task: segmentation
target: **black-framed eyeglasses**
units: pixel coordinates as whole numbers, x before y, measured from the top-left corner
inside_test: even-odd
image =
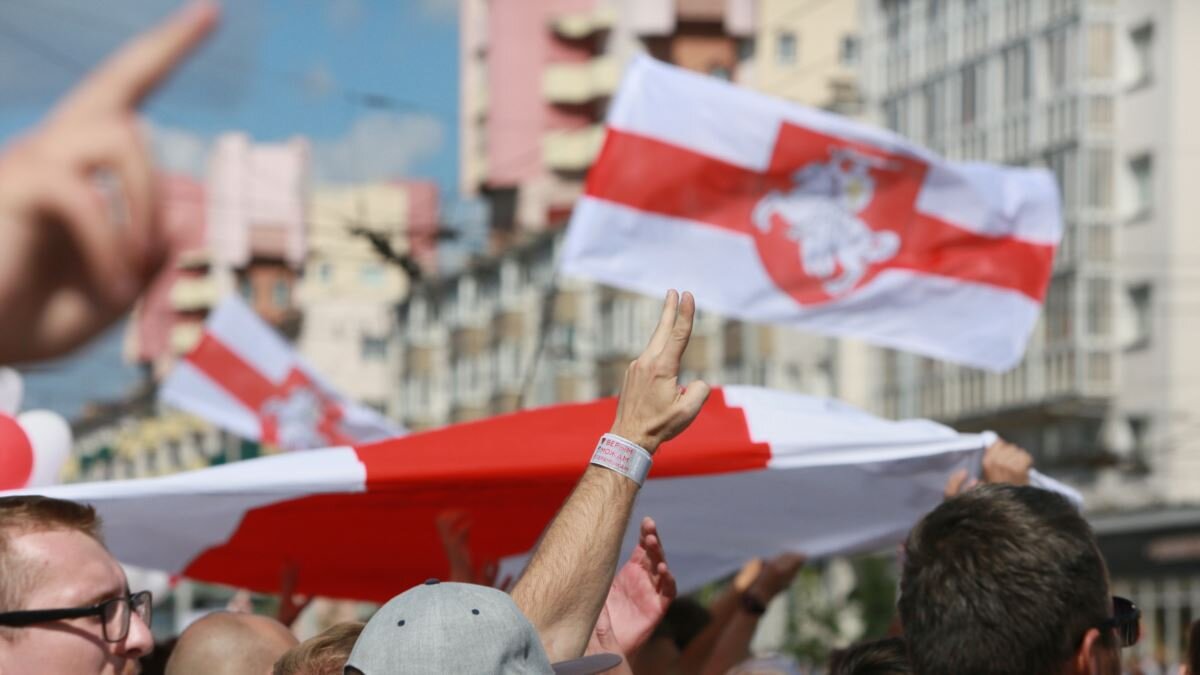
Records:
[[[0,614],[0,626],[21,627],[61,620],[94,616],[102,618],[102,631],[104,640],[113,643],[122,641],[128,636],[132,614],[136,613],[146,626],[150,625],[152,613],[152,595],[149,590],[116,597],[87,607],[14,611]]]
[[[1108,629],[1115,630],[1120,640],[1120,646],[1123,648],[1135,646],[1140,638],[1140,625],[1141,611],[1131,600],[1118,596],[1112,596],[1113,616],[1101,622],[1097,627],[1101,629]]]

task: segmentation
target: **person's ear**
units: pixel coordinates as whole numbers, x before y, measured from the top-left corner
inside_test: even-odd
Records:
[[[1101,641],[1101,635],[1099,629],[1093,628],[1087,631],[1082,640],[1079,647],[1072,660],[1072,675],[1099,675],[1104,672],[1101,666],[1101,652],[1104,648]]]

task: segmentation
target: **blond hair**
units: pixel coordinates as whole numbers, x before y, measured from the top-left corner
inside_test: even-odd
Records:
[[[273,675],[341,675],[352,650],[365,625],[363,622],[342,622],[305,641],[289,650],[275,663]]]

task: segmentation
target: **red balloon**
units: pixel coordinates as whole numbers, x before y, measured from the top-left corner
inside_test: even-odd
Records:
[[[34,458],[33,449],[29,438],[15,419],[0,413],[0,490],[16,489],[26,486],[32,473]]]

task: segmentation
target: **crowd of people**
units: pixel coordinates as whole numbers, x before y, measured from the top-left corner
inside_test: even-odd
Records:
[[[509,591],[494,587],[495,575],[475,569],[455,545],[464,528],[451,517],[441,526],[455,578],[402,589],[365,623],[341,623],[301,643],[283,622],[249,613],[221,612],[201,618],[154,654],[150,593],[130,588],[121,566],[106,548],[96,512],[88,505],[36,496],[0,497],[0,675],[128,673],[158,668],[170,675],[237,673],[290,675],[424,673],[787,673],[787,662],[750,659],[749,642],[770,600],[787,588],[805,561],[799,552],[748,565],[708,607],[678,597],[663,539],[651,518],[641,523],[637,548],[618,568],[620,545],[639,491],[657,451],[694,421],[710,391],[702,381],[679,385],[680,362],[691,333],[696,304],[690,294],[670,292],[646,349],[627,368],[614,422]],[[1129,599],[1111,596],[1107,568],[1092,531],[1075,506],[1058,494],[1028,486],[1029,455],[1003,442],[987,450],[980,482],[959,473],[949,479],[946,499],[916,524],[905,542],[894,636],[833,652],[828,671],[840,675],[1118,675],[1121,671],[1120,650],[1139,639],[1139,611]],[[171,234],[162,230],[151,161],[135,115],[139,103],[215,27],[217,7],[200,1],[133,41],[72,91],[42,124],[3,152],[0,168],[0,362],[18,363],[60,355],[86,342],[126,312],[162,266]],[[1188,672],[1200,669],[1194,640]]]

